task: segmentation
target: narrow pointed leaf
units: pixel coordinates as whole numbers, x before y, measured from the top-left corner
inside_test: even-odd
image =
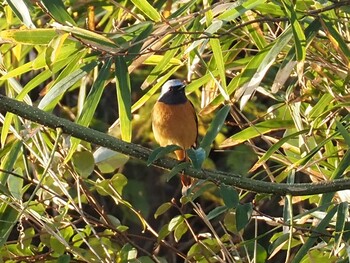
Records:
[[[211,123],[211,124],[206,134],[200,144],[200,148],[201,147],[206,150],[207,157],[209,153],[211,145],[220,131],[223,125],[230,110],[230,105],[226,105],[221,109],[220,109]]]
[[[146,0],[131,0],[135,6],[143,12],[143,14],[150,18],[152,20],[156,22],[157,22],[161,21],[161,17],[158,11]]]
[[[101,69],[86,99],[82,110],[76,122],[81,125],[85,126],[89,126],[99,103],[105,86],[108,79],[109,73],[110,68],[112,63],[112,59],[108,59]],[[76,150],[81,140],[77,138],[71,137],[71,146],[67,155],[65,161],[68,161]]]
[[[86,65],[85,65],[64,78],[53,86],[40,102],[38,106],[38,108],[42,109],[46,111],[52,111],[66,91],[73,85],[92,70],[98,63],[99,62],[93,61]]]
[[[41,2],[45,7],[46,9],[54,19],[58,22],[62,24],[67,24],[74,25],[76,24],[74,20],[69,14],[67,11],[67,8],[66,8],[61,0],[53,0],[55,1],[49,0],[41,0]]]
[[[117,91],[118,107],[119,117],[121,129],[121,137],[123,141],[131,142],[132,130],[131,122],[132,118],[131,109],[131,87],[129,74],[125,59],[121,56],[117,56],[115,60],[116,70],[116,85]]]
[[[272,131],[284,129],[293,128],[295,123],[291,120],[267,120],[256,124],[243,130],[243,131],[237,133],[232,136],[224,141],[224,142],[219,146],[223,148],[226,147],[230,147],[241,143],[245,141],[267,133]]]

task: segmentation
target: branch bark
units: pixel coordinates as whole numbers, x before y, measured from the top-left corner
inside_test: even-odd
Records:
[[[19,101],[0,95],[0,110],[13,113],[23,118],[53,129],[60,128],[67,134],[94,144],[105,147],[143,161],[147,161],[152,150],[132,143],[128,143],[104,133],[85,127],[43,111]],[[272,194],[283,196],[289,194],[295,196],[318,194],[350,189],[350,179],[340,179],[332,181],[326,181],[315,183],[290,184],[265,182],[243,177],[237,174],[211,170],[198,170],[190,167],[184,170],[186,174],[195,178],[212,181],[218,184],[222,183],[252,192]],[[180,163],[176,160],[168,157],[164,157],[151,164],[165,170],[170,170]]]

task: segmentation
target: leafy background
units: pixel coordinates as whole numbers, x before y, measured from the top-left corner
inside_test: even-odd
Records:
[[[200,150],[191,153],[201,166],[273,183],[321,182],[347,177],[350,162],[349,109],[349,1],[269,1],[259,0],[237,1],[148,1],[142,0],[120,1],[41,1],[7,0],[0,9],[1,45],[0,90],[2,94],[87,127],[109,133],[125,141],[156,149],[150,126],[150,113],[161,86],[168,78],[187,79],[187,92],[199,115]],[[5,262],[252,262],[348,262],[349,258],[349,190],[314,195],[292,196],[269,195],[234,188],[219,182],[200,181],[183,197],[177,176],[169,180],[169,174],[123,155],[44,127],[4,111],[0,108],[1,132],[0,259]]]

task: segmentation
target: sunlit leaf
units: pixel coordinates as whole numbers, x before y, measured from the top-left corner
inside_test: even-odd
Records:
[[[68,34],[63,34],[57,36],[51,40],[47,48],[45,53],[45,57],[46,63],[50,69],[51,70],[61,52],[60,52],[65,41],[68,36]]]
[[[91,71],[98,63],[99,62],[94,61],[82,67],[69,75],[54,85],[39,103],[38,108],[48,111],[52,111],[53,109],[67,90],[74,84]]]
[[[100,70],[96,79],[93,84],[91,89],[84,103],[82,110],[77,119],[76,122],[81,125],[85,126],[89,126],[99,103],[105,86],[109,77],[110,69],[112,63],[112,59],[108,59],[103,65]],[[68,161],[77,148],[81,140],[77,138],[71,138],[71,146],[65,160]]]
[[[202,140],[199,146],[206,150],[207,156],[209,155],[211,145],[215,139],[218,133],[220,132],[223,125],[230,110],[230,105],[226,105],[221,109],[219,110],[215,117],[212,121],[208,130],[205,136]]]
[[[157,22],[161,21],[161,17],[159,13],[148,1],[144,0],[131,0],[135,6],[139,9],[148,17],[152,20],[156,22]]]
[[[176,242],[180,242],[179,241],[184,234],[188,231],[188,227],[186,223],[183,221],[181,222],[175,227],[174,232],[174,237]]]
[[[21,0],[7,0],[7,2],[13,11],[20,20],[29,28],[35,28],[35,26],[32,21],[30,13],[30,10],[29,10],[27,5],[26,5],[25,1]]]
[[[277,130],[292,128],[294,127],[294,122],[290,120],[279,120],[275,119],[277,120],[269,120],[258,123],[253,126],[247,128],[242,131],[235,134],[223,142],[220,146],[222,148],[236,145],[245,141],[256,137],[267,133],[272,131]]]
[[[87,178],[93,172],[95,163],[94,164],[94,159],[92,153],[88,151],[83,151],[79,152],[75,152],[72,157],[72,160],[73,166],[76,172],[83,178]]]
[[[132,131],[132,127],[131,120],[132,122],[131,107],[131,90],[130,79],[126,62],[124,58],[120,56],[117,56],[115,61],[116,71],[116,84],[118,104],[118,108],[119,116],[121,131],[121,137],[123,141],[131,142]]]
[[[302,246],[298,251],[295,256],[292,260],[291,262],[294,263],[300,262],[304,256],[308,253],[318,238],[318,236],[309,236]],[[318,224],[314,229],[314,231],[321,233],[325,230],[335,214],[337,212],[338,206],[336,206],[332,208]]]
[[[126,164],[129,159],[129,157],[125,155],[103,147],[99,147],[93,154],[95,162],[99,170],[103,173],[111,173],[115,171],[116,169],[120,168]]]
[[[1,38],[14,43],[17,44],[38,45],[47,45],[56,35],[57,37],[57,33],[55,29],[47,28],[49,29],[43,28],[39,28],[41,29],[24,29],[18,30],[20,29],[15,29],[5,30],[0,32],[0,36]]]
[[[157,217],[163,214],[169,210],[172,206],[173,205],[169,202],[165,202],[167,203],[164,203],[160,206],[159,206],[154,214],[155,219],[157,219]]]
[[[67,11],[67,8],[66,8],[61,0],[57,0],[53,1],[49,0],[41,0],[41,2],[53,18],[58,22],[65,24],[75,25],[75,21],[74,20],[69,14]]]

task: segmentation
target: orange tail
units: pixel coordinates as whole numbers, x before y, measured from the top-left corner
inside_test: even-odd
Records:
[[[191,186],[192,182],[192,178],[184,174],[184,172],[182,172],[182,174],[180,176],[182,185],[185,187],[187,187]],[[186,151],[184,150],[176,150],[175,153],[179,161],[189,161],[188,156],[187,158]]]

